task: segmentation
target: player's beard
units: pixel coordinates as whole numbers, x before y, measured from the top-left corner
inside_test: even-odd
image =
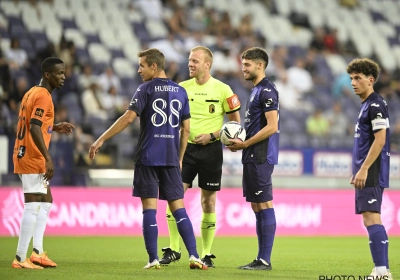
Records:
[[[243,73],[248,76],[244,76],[245,80],[249,80],[251,81],[255,79],[256,77],[256,75],[254,73],[250,72],[249,73],[245,74],[247,73]]]

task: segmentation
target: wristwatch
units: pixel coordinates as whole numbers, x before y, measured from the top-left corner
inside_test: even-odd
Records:
[[[210,141],[215,141],[216,139],[216,138],[213,133],[210,133],[211,138]]]

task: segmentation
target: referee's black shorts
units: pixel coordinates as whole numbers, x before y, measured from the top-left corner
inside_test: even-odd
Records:
[[[221,188],[222,166],[223,160],[223,154],[222,145],[219,140],[206,145],[188,144],[183,158],[182,177],[183,183],[189,184],[192,188],[192,182],[198,174],[198,186],[204,190],[215,191],[219,191]]]

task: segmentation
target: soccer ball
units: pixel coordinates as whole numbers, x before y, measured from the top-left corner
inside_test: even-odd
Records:
[[[244,141],[246,137],[246,132],[244,128],[237,122],[233,121],[230,121],[225,123],[222,127],[220,131],[220,139],[222,143],[226,146],[229,146],[233,144],[233,143],[228,140],[235,139],[239,139],[243,141]]]

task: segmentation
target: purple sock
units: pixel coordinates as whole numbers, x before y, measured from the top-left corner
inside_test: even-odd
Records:
[[[276,224],[275,213],[273,208],[269,208],[260,211],[261,215],[261,226],[262,238],[261,249],[262,247],[262,252],[260,257],[267,262],[270,263],[271,254],[275,235],[276,228]]]
[[[385,235],[385,241],[386,239],[385,246],[385,250],[386,266],[388,270],[389,268],[389,264],[388,249],[389,241],[387,233],[384,227]]]
[[[145,244],[146,249],[149,256],[149,262],[153,262],[156,258],[158,260],[157,250],[158,229],[156,218],[156,210],[154,209],[145,209],[147,210],[143,210],[143,217],[142,228]]]
[[[257,260],[261,258],[262,250],[262,228],[261,223],[262,221],[261,212],[255,212],[256,220],[256,230],[258,241],[258,249]]]
[[[372,225],[367,227],[370,242],[369,242],[372,258],[375,265],[376,266],[386,266],[386,261],[385,248],[387,243],[385,241],[387,240],[385,230],[383,226],[378,224],[377,224]]]
[[[186,212],[185,208],[180,208],[173,212],[173,215],[176,221],[178,230],[182,238],[187,250],[188,250],[189,256],[193,255],[194,257],[199,258],[196,247],[196,241],[193,229],[192,224]]]

